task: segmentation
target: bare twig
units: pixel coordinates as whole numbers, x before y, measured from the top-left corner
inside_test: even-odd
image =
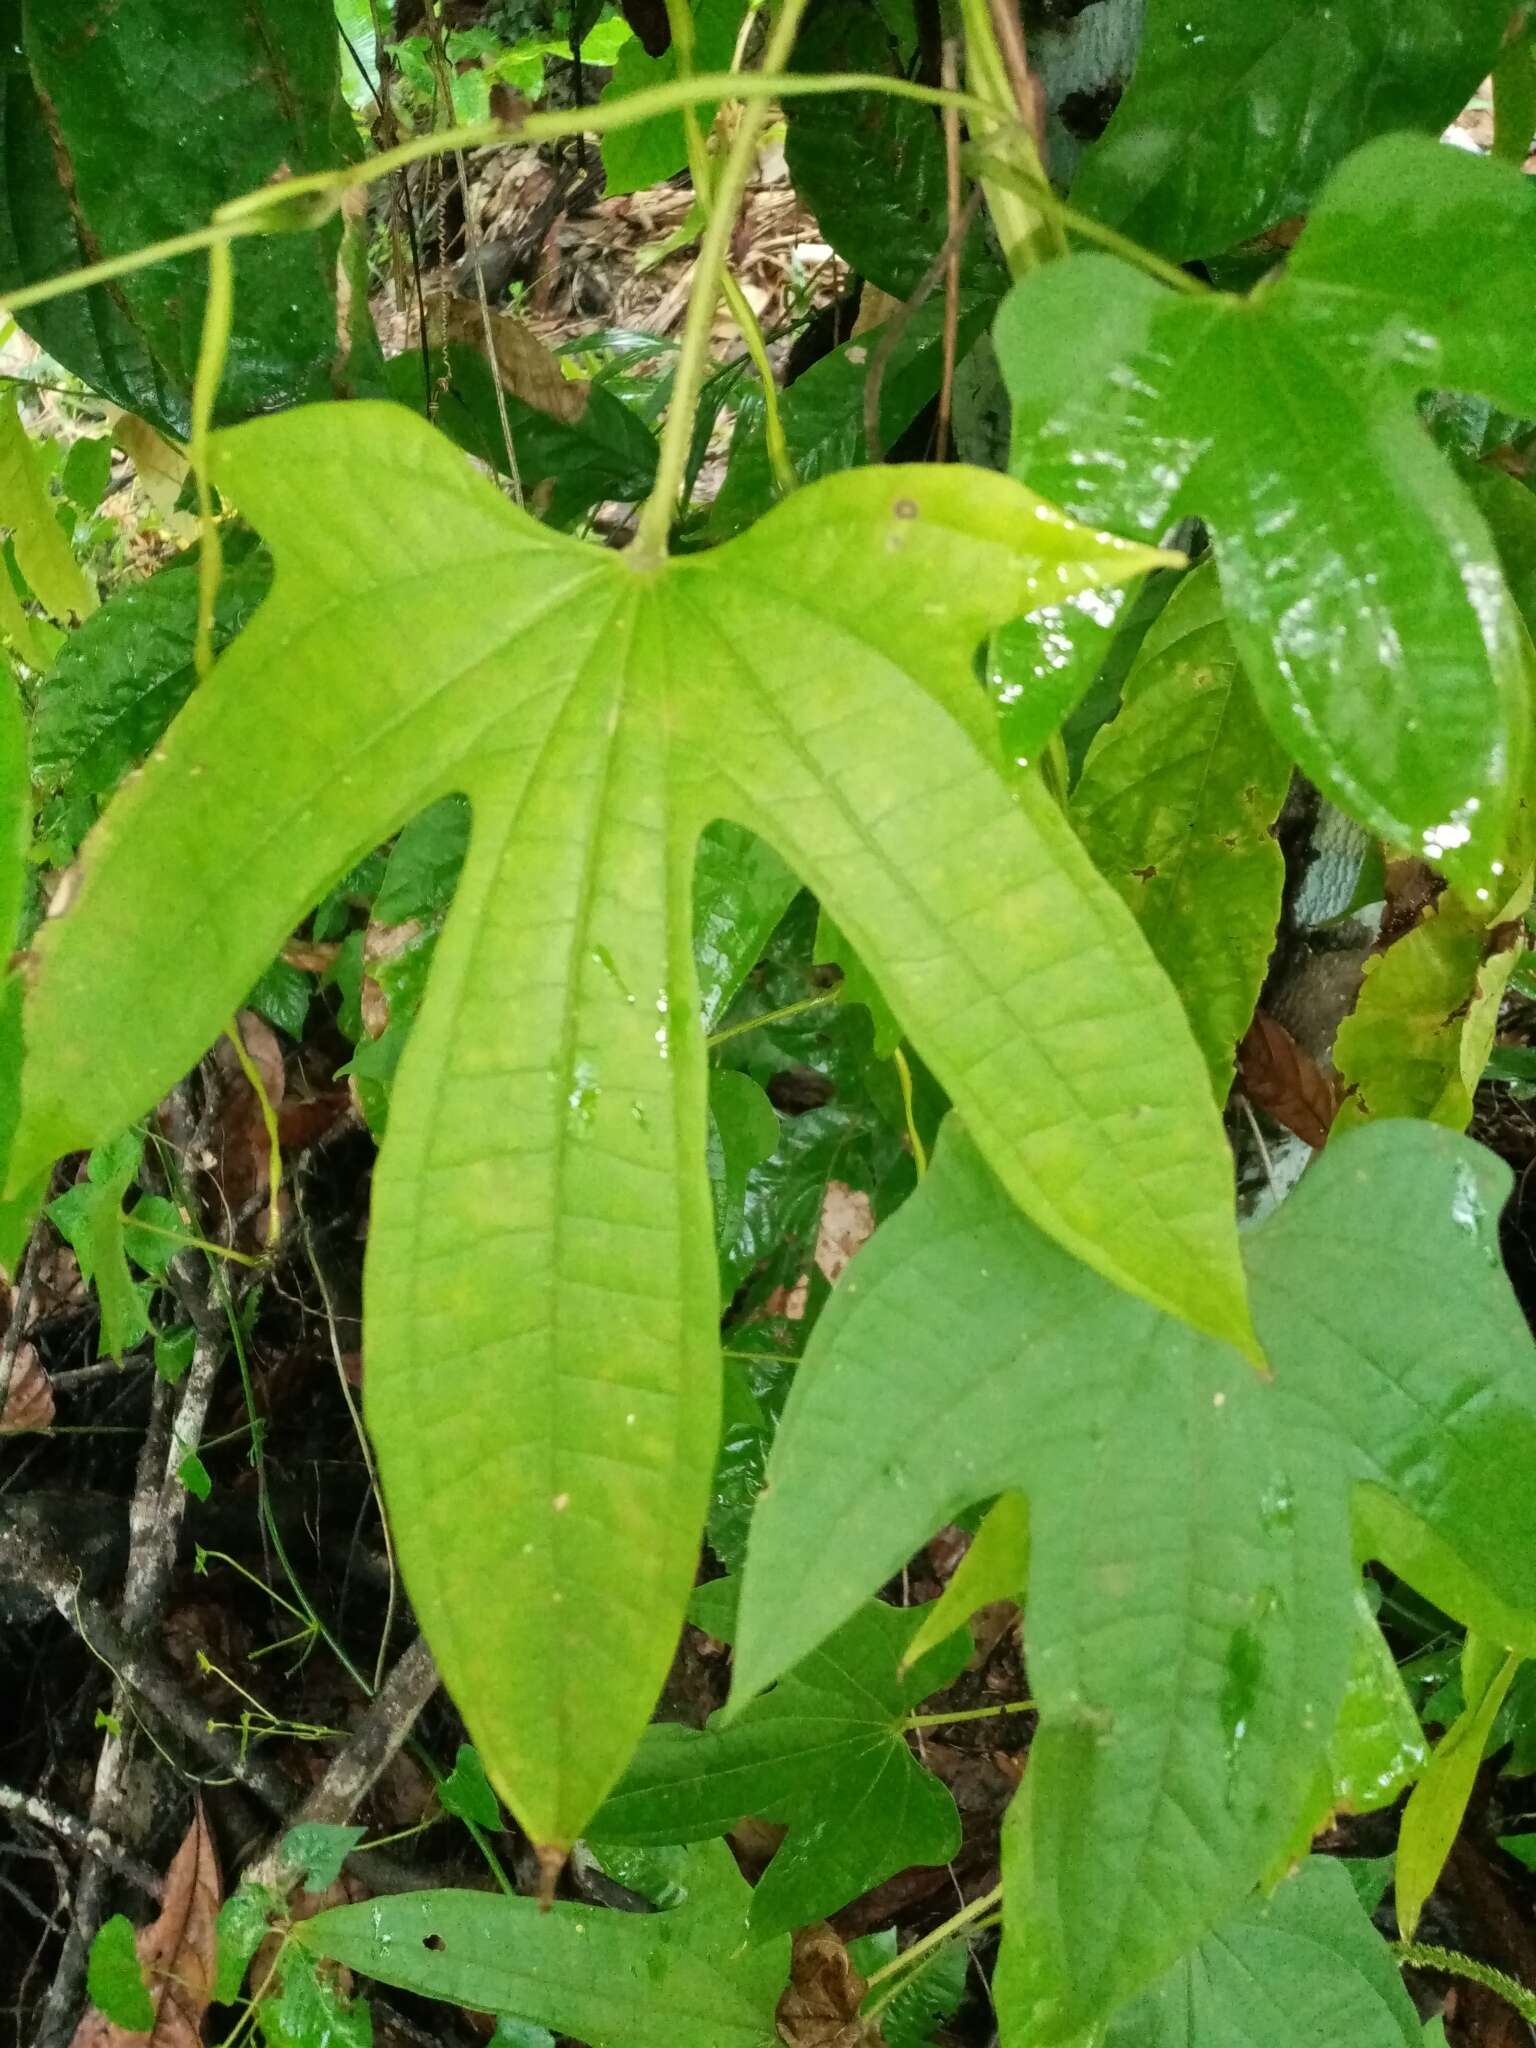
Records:
[[[942,375],[935,445],[935,460],[941,464],[947,460],[952,416],[958,333],[961,246],[955,232],[962,208],[961,145],[959,111],[947,106],[942,113],[946,163],[946,213],[947,223],[944,320],[942,342]],[[944,41],[942,52],[942,76],[945,87],[958,87],[958,45],[951,36]]]
[[[1030,128],[1040,160],[1044,164],[1045,148],[1043,96],[1029,63],[1026,42],[1016,0],[990,0],[990,8],[997,44],[1021,120]]]
[[[880,427],[880,403],[885,372],[910,322],[944,276],[953,250],[959,251],[975,219],[982,195],[979,187],[972,192],[939,252],[924,272],[911,296],[900,306],[885,325],[871,358],[864,388],[864,419],[867,460],[873,465],[885,459]]]
[[[254,1749],[244,1748],[227,1731],[209,1726],[206,1710],[186,1695],[178,1678],[147,1643],[130,1641],[112,1614],[79,1586],[77,1575],[69,1560],[10,1507],[0,1501],[0,1580],[16,1583],[43,1594],[80,1637],[87,1647],[128,1685],[136,1703],[148,1709],[215,1768],[242,1785],[276,1817],[284,1817],[295,1805],[295,1789],[285,1772]]]
[[[68,1810],[34,1795],[0,1782],[0,1811],[34,1823],[75,1847],[89,1850],[129,1879],[148,1897],[158,1901],[163,1891],[163,1880],[152,1868],[120,1846],[104,1829],[95,1828]]]

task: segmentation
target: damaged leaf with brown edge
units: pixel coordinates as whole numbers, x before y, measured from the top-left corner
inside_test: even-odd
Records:
[[[973,1118],[1001,1184],[1060,1242],[1116,1282],[1255,1353],[1237,1254],[1229,1159],[1199,1055],[1162,969],[1044,790],[1008,791],[969,662],[989,626],[1057,594],[1137,572],[1162,557],[1074,527],[1008,479],[964,468],[871,470],[805,488],[732,545],[654,567],[550,533],[509,506],[439,435],[396,408],[362,405],[293,412],[219,437],[217,483],[272,545],[274,592],[86,842],[78,901],[40,933],[31,968],[23,1117],[12,1181],[140,1115],[203,1053],[307,908],[379,841],[442,795],[469,796],[471,846],[394,1090],[373,1196],[365,1287],[368,1413],[405,1577],[422,1623],[497,1790],[552,1860],[576,1838],[624,1767],[661,1686],[694,1573],[719,1430],[718,1306],[690,892],[699,833],[722,815],[762,835],[825,901],[936,1079]]]

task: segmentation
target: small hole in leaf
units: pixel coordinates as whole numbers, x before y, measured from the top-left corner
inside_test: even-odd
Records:
[[[440,1934],[434,1933],[423,1937],[423,1947],[434,1952],[442,1952],[446,1946],[444,1939]]]

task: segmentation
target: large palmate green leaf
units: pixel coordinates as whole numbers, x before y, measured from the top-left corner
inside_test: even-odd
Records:
[[[1421,2048],[1422,2030],[1391,1953],[1368,1919],[1342,1866],[1313,1856],[1266,1901],[1256,1900],[1215,1934],[1153,1990],[1125,2011],[1109,2028],[1105,2048],[1299,2048]],[[999,2018],[1008,2027],[1006,1970],[998,1986]]]
[[[1527,752],[1529,650],[1484,523],[1414,418],[1413,396],[1430,384],[1476,390],[1522,412],[1536,413],[1536,372],[1519,339],[1520,310],[1536,290],[1536,193],[1517,172],[1426,143],[1392,137],[1359,154],[1327,188],[1283,278],[1247,298],[1175,295],[1110,258],[1088,256],[1048,267],[1017,286],[998,317],[997,349],[1015,401],[1014,471],[1088,523],[1159,537],[1184,514],[1209,521],[1234,644],[1277,739],[1337,803],[1385,839],[1436,860],[1471,888],[1484,885],[1504,843]]]
[[[692,1850],[685,1870],[686,1902],[668,1911],[647,1915],[557,1902],[546,1914],[532,1900],[485,1892],[451,1891],[411,1893],[328,1910],[294,1926],[293,1939],[312,1955],[328,1957],[380,1982],[471,2010],[516,2015],[573,2036],[595,2048],[779,2048],[774,2012],[789,1975],[790,1945],[787,1935],[748,1944],[746,1922],[751,1892],[724,1843],[709,1843]]]
[[[340,96],[335,18],[320,0],[242,0],[240,7],[206,6],[199,0],[2,0],[0,22],[8,52],[23,46],[31,73],[8,69],[1,108],[5,175],[0,201],[0,283],[27,284],[205,225],[216,207],[278,175],[327,169],[356,155],[356,142]],[[221,416],[234,419],[288,402],[366,388],[378,372],[379,351],[367,313],[365,275],[351,280],[351,326],[338,312],[339,222],[314,233],[280,234],[245,242],[236,256],[235,319],[221,399]],[[50,354],[100,392],[172,433],[185,434],[206,292],[206,260],[195,254],[33,309],[25,324]]]
[[[918,1702],[955,1679],[970,1653],[969,1637],[953,1634],[904,1673],[899,1668],[928,1609],[900,1610],[870,1601],[765,1697],[752,1703],[727,1727],[695,1732],[665,1724],[651,1729],[627,1772],[592,1824],[591,1835],[600,1843],[663,1845],[723,1835],[745,1816],[787,1824],[788,1832],[754,1892],[749,1917],[754,1939],[815,1923],[910,1865],[943,1865],[960,1848],[960,1820],[948,1788],[923,1768],[906,1741],[906,1719]]]
[[[1506,0],[1240,0],[1151,0],[1132,82],[1099,142],[1088,153],[1073,188],[1074,203],[1146,244],[1181,258],[1216,254],[1311,204],[1324,178],[1358,144],[1389,131],[1418,129],[1435,136],[1459,112],[1493,63],[1510,13]]]
[[[137,1116],[202,1052],[308,905],[377,842],[443,794],[466,794],[473,817],[468,857],[394,1087],[373,1202],[366,1285],[369,1416],[411,1595],[494,1781],[537,1841],[569,1844],[621,1771],[659,1687],[693,1572],[718,1434],[717,1301],[689,887],[699,833],[721,815],[766,837],[831,907],[938,1080],[973,1116],[1004,1185],[1074,1252],[1201,1325],[1250,1343],[1219,1123],[1177,1000],[1129,916],[1041,791],[1014,800],[985,756],[988,713],[967,664],[988,624],[1057,589],[1137,570],[1144,552],[1072,528],[1012,483],[982,472],[885,469],[803,490],[735,545],[652,569],[543,529],[510,506],[432,430],[396,408],[357,405],[298,412],[229,433],[218,446],[218,482],[272,545],[276,590],[87,844],[78,902],[39,937],[31,999],[24,1123],[12,1178]]]
[[[849,1268],[812,1338],[787,1405],[749,1542],[737,1657],[737,1696],[748,1696],[807,1653],[939,1526],[973,1502],[1012,1489],[1028,1496],[1031,1552],[1026,1612],[1030,1691],[1043,1717],[1031,1750],[1027,1918],[1043,2040],[1090,2025],[1151,1983],[1237,1906],[1286,1849],[1320,1779],[1347,1677],[1354,1584],[1348,1506],[1363,1481],[1477,1581],[1494,1573],[1506,1606],[1536,1627],[1536,1502],[1520,1477],[1536,1450],[1536,1363],[1520,1311],[1497,1269],[1495,1220],[1507,1170],[1468,1142],[1426,1125],[1380,1124],[1331,1146],[1275,1218],[1246,1239],[1258,1325],[1275,1377],[1258,1379],[1231,1350],[1110,1289],[1018,1215],[953,1122],[918,1193]],[[1401,1272],[1434,1268],[1434,1292],[1403,1288]],[[1388,1540],[1376,1552],[1404,1568],[1403,1545]]]
[[[1121,711],[1101,732],[1090,750],[1073,799],[1073,815],[1097,864],[1131,906],[1181,996],[1209,1066],[1218,1101],[1230,1088],[1235,1047],[1251,1020],[1276,935],[1285,863],[1269,829],[1279,814],[1289,781],[1289,761],[1264,724],[1232,644],[1214,571],[1203,568],[1183,584],[1149,632],[1125,683]]]

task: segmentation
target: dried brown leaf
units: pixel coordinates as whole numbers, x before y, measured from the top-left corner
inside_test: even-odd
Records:
[[[1328,1075],[1276,1019],[1259,1009],[1238,1051],[1238,1076],[1251,1103],[1316,1150],[1325,1146],[1337,1107],[1335,1087]]]
[[[829,1924],[823,1923],[797,1931],[793,1938],[791,1979],[776,2008],[776,2025],[781,2039],[792,2048],[865,2048],[879,2039],[877,2031],[858,2017],[867,1986],[851,1960],[844,1942]]]
[[[216,1971],[216,1921],[223,1894],[214,1850],[200,1803],[191,1827],[168,1868],[160,1916],[137,1935],[136,1947],[156,2016],[148,2033],[127,2032],[94,2008],[85,2013],[70,2048],[200,2048],[203,2016],[210,2002]]]
[[[33,1345],[24,1341],[17,1347],[3,1412],[0,1416],[0,1433],[31,1431],[48,1428],[54,1420],[55,1406],[51,1383]]]
[[[584,381],[566,378],[557,359],[525,322],[515,316],[490,311],[489,318],[495,365],[505,392],[567,424],[579,419],[586,407],[590,388]],[[454,299],[446,306],[446,340],[472,347],[485,356],[485,320],[478,302]]]
[[[834,1283],[875,1229],[873,1212],[869,1194],[833,1179],[827,1183],[818,1227],[815,1262],[829,1283]]]

